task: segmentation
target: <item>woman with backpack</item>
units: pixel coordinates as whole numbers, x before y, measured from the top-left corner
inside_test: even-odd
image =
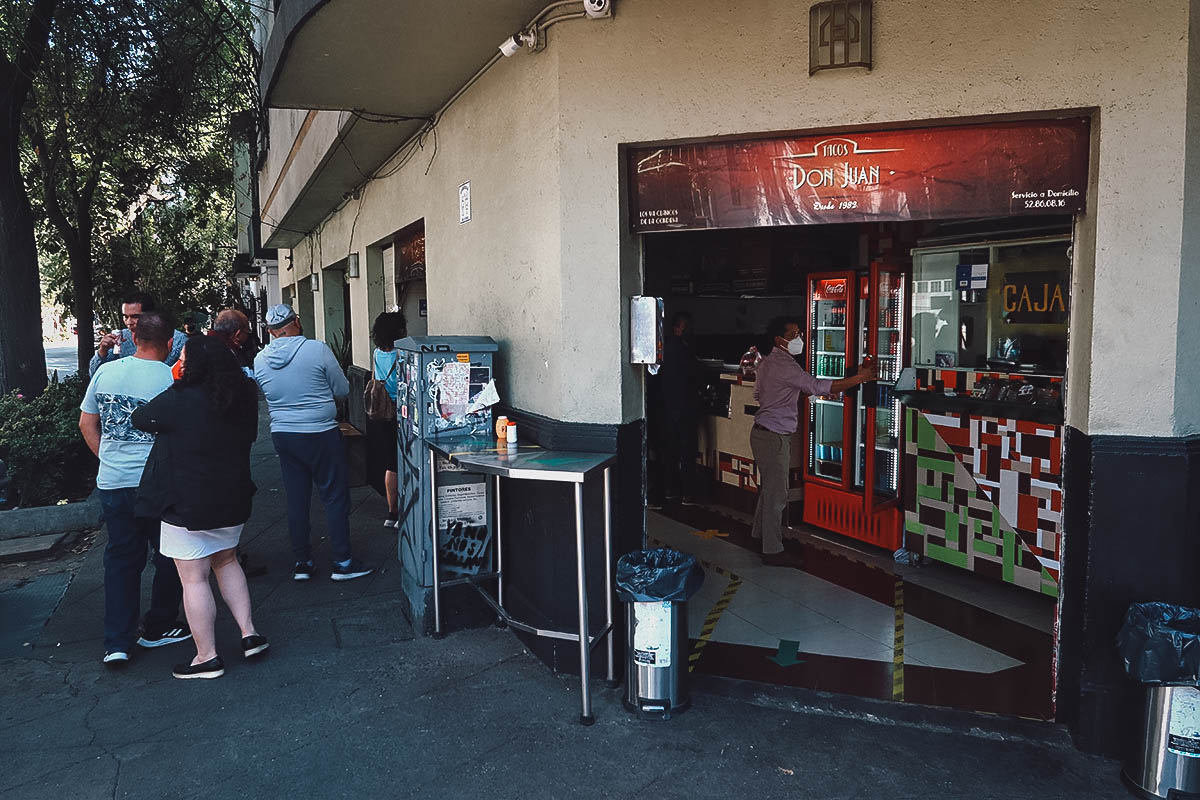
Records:
[[[383,523],[386,528],[398,528],[398,446],[396,432],[396,403],[401,365],[399,352],[394,349],[394,342],[407,336],[406,319],[401,312],[382,312],[373,323],[372,336],[376,348],[372,354],[372,380],[368,386],[366,399],[367,413],[367,432],[372,464],[383,467],[385,474],[385,492],[388,505],[388,513]]]
[[[178,678],[216,678],[224,674],[224,665],[215,645],[216,604],[209,582],[210,571],[215,574],[222,595],[240,629],[243,656],[248,659],[259,657],[268,649],[268,641],[255,629],[246,579],[235,550],[251,510],[251,499],[255,491],[250,469],[250,449],[258,434],[257,387],[244,373],[227,346],[216,338],[193,336],[186,341],[186,362],[181,379],[132,414],[132,426],[157,435],[138,490],[137,515],[161,520],[160,552],[175,561],[183,588],[184,608],[198,653],[191,662],[175,666],[173,674]]]

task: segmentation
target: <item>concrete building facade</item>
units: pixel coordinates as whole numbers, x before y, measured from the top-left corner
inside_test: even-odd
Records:
[[[1086,749],[1116,752],[1136,703],[1111,643],[1129,601],[1200,603],[1200,301],[1200,1],[1075,3],[1030,0],[992,5],[875,0],[872,67],[809,72],[809,8],[780,0],[699,3],[682,0],[617,0],[610,19],[570,18],[544,30],[541,49],[501,59],[495,45],[542,14],[545,4],[506,0],[472,12],[374,0],[309,0],[284,5],[272,21],[261,85],[269,123],[257,176],[263,243],[280,249],[278,279],[283,300],[295,302],[310,334],[330,342],[345,329],[354,365],[369,367],[372,318],[405,299],[401,244],[416,231],[423,233],[421,299],[405,309],[432,334],[488,335],[501,345],[498,380],[505,406],[562,435],[596,436],[619,451],[621,520],[640,536],[644,526],[645,370],[629,363],[629,297],[643,293],[643,241],[629,220],[629,146],[765,136],[787,132],[856,132],[911,126],[1082,116],[1091,120],[1086,212],[1074,216],[1070,330],[1065,398],[1065,500],[1056,713]],[[459,199],[469,184],[469,221]]]

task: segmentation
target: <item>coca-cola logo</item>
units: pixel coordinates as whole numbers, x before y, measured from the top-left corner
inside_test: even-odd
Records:
[[[846,293],[846,280],[823,280],[818,283],[818,293],[823,297],[844,297]]]

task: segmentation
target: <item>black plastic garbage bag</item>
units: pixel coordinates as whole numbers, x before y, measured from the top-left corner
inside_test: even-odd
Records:
[[[1123,625],[1117,637],[1118,648],[1128,674],[1142,683],[1188,683],[1200,686],[1200,610],[1177,606],[1159,602],[1132,604],[1127,611]]]
[[[704,572],[694,556],[668,548],[629,552],[618,560],[616,571],[617,595],[624,602],[674,601],[686,601],[700,588],[704,578]]]

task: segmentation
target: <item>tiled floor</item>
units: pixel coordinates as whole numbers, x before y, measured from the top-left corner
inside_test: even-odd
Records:
[[[891,680],[898,654],[915,691],[904,692],[906,699],[1038,717],[1049,717],[1054,609],[1044,598],[938,565],[918,568],[896,565],[888,555],[853,549],[837,541],[811,537],[803,546],[806,570],[763,566],[746,533],[744,520],[694,507],[678,507],[648,514],[648,533],[651,541],[692,553],[708,566],[705,583],[689,605],[689,632],[697,638],[712,614],[717,622],[697,664],[699,670],[831,689],[873,696],[891,696]],[[776,653],[783,642],[795,642],[808,667],[784,672],[762,657]],[[713,610],[731,580],[712,566],[737,576],[741,582],[724,612]],[[897,653],[896,583],[903,587],[902,620],[903,642]],[[711,528],[728,535],[708,538],[695,534]]]

